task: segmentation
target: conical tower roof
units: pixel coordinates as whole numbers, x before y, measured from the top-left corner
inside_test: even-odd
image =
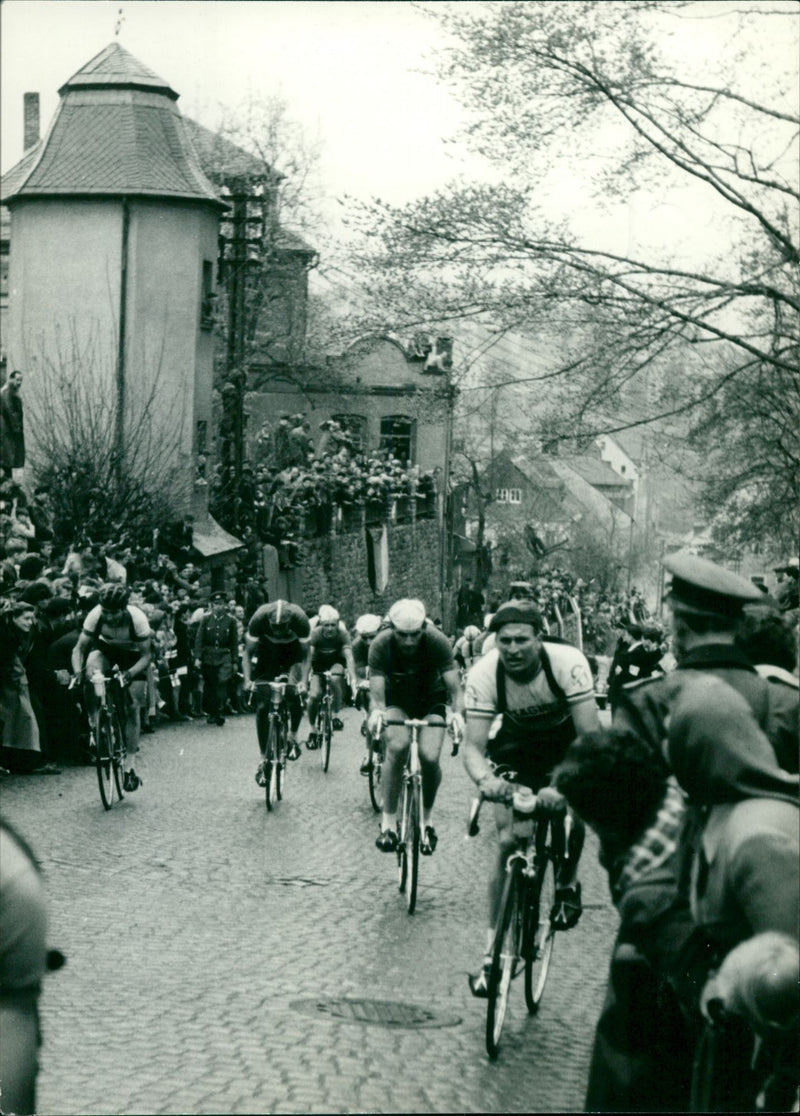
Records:
[[[161,78],[115,41],[88,62],[59,89],[59,93],[62,97],[67,90],[81,88],[106,88],[118,86],[160,91],[174,100],[178,100],[178,94]]]
[[[3,201],[10,206],[23,198],[58,196],[147,196],[208,203],[220,208],[226,208],[202,169],[176,102],[179,94],[115,41],[93,58],[61,87],[58,110],[30,168],[20,181],[15,175],[13,189]]]

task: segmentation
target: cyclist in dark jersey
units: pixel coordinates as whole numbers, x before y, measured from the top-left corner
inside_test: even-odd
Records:
[[[303,687],[303,673],[307,668],[310,628],[307,616],[300,607],[282,600],[259,606],[251,618],[245,638],[245,652],[243,656],[243,684],[246,691],[252,691],[254,681],[272,681],[281,674],[287,674],[294,679],[294,687],[286,691],[290,712],[289,749],[287,759],[296,760],[301,755],[297,742],[297,732],[302,716],[302,703],[299,692]],[[263,758],[267,747],[269,719],[269,686],[257,688],[258,700],[256,723],[259,747],[262,758],[256,773],[256,781],[263,786]]]
[[[469,979],[473,995],[485,996],[487,972],[506,862],[513,846],[512,812],[509,805],[513,792],[512,780],[535,790],[540,808],[561,819],[566,812],[566,801],[550,783],[552,770],[563,758],[569,743],[580,733],[598,730],[599,721],[589,663],[578,649],[566,644],[542,642],[542,613],[530,602],[518,599],[499,606],[489,628],[496,633],[497,647],[487,652],[469,672],[466,685],[467,727],[464,764],[483,796],[497,803],[498,856],[489,881],[489,927],[483,971]],[[575,877],[586,831],[575,817],[566,861],[559,866],[553,924],[556,929],[569,929],[581,914],[580,886]]]
[[[369,731],[374,737],[384,719],[426,719],[429,727],[421,731],[419,739],[423,801],[423,840],[420,851],[431,856],[438,839],[430,818],[441,777],[439,758],[443,742],[445,721],[449,719],[457,741],[463,733],[463,700],[458,673],[448,638],[426,619],[425,606],[419,600],[400,600],[389,611],[390,627],[375,638],[369,653],[371,704]],[[396,818],[402,771],[409,745],[407,729],[403,726],[389,725],[385,731],[386,753],[383,765],[384,807],[381,832],[375,844],[382,852],[393,852],[397,847]]]

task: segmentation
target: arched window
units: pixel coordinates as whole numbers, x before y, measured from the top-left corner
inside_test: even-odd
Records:
[[[331,417],[333,421],[337,422],[343,431],[349,435],[352,441],[355,452],[359,453],[363,451],[366,440],[366,436],[367,420],[365,416],[357,414],[333,414]]]
[[[380,449],[387,452],[398,459],[401,463],[408,465],[413,463],[415,454],[415,421],[405,416],[386,416],[381,419],[380,432]]]

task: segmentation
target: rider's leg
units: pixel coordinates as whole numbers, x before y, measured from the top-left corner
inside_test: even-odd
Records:
[[[382,772],[384,803],[382,819],[382,829],[397,831],[397,811],[401,782],[402,771],[409,745],[405,725],[387,725],[384,731],[385,751]],[[398,708],[388,708],[386,715],[387,720],[405,720],[406,714]]]
[[[287,700],[290,716],[288,737],[289,743],[296,743],[297,733],[303,714],[303,707],[299,695],[293,690],[287,691]]]
[[[419,751],[422,774],[422,784],[423,814],[422,821],[423,831],[430,823],[430,816],[442,777],[440,757],[444,739],[444,718],[437,714],[427,716],[429,728],[421,729],[419,739]]]
[[[572,826],[567,841],[566,858],[561,857],[556,876],[558,886],[570,886],[575,883],[585,840],[585,825],[578,816],[572,815]]]
[[[315,726],[321,698],[322,688],[322,680],[320,674],[312,673],[309,680],[307,711],[310,733],[315,732]]]
[[[337,715],[342,706],[343,701],[344,671],[344,667],[339,663],[335,663],[331,668],[331,689],[333,700],[333,713]]]
[[[133,756],[136,756],[136,766],[140,775],[145,767],[139,745],[140,737],[140,710],[146,707],[148,700],[148,687],[146,679],[131,681],[127,688],[123,691],[125,695],[125,710],[122,726],[128,760],[125,769],[134,770]]]
[[[85,663],[85,676],[87,683],[84,688],[84,696],[85,704],[91,723],[93,736],[97,741],[99,702],[92,681],[95,675],[107,675],[111,664],[99,650],[91,650],[87,656]]]
[[[492,865],[488,883],[488,923],[484,953],[481,971],[469,977],[469,984],[473,995],[486,997],[488,993],[487,981],[491,960],[507,860],[514,847],[513,828],[513,814],[509,807],[501,803],[495,803],[495,819],[498,839],[497,848],[497,855]]]
[[[258,703],[256,713],[256,726],[258,743],[262,760],[266,752],[269,726],[269,691],[268,687],[260,687],[257,689],[258,697],[257,699]]]

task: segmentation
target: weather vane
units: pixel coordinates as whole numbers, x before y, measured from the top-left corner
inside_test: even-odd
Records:
[[[118,10],[117,20],[116,20],[114,33],[116,38],[119,38],[120,33],[122,25],[125,20],[124,10],[121,6]]]

